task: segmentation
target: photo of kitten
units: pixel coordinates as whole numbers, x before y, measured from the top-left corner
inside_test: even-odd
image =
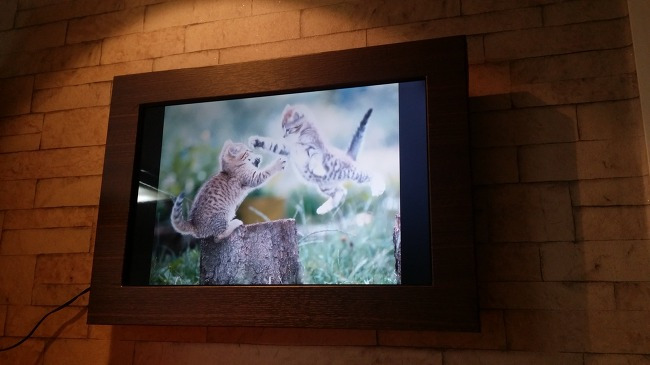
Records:
[[[155,213],[154,244],[151,257],[150,285],[198,285],[198,269],[201,256],[198,246],[201,239],[214,237],[216,245],[242,226],[285,219],[295,220],[301,284],[396,284],[394,248],[392,238],[395,219],[400,210],[399,83],[182,104],[165,106],[157,189],[164,193],[154,204]]]
[[[232,233],[235,229],[244,223],[240,220],[235,218],[235,212],[248,193],[264,184],[271,176],[285,169],[286,162],[281,156],[270,166],[262,171],[258,169],[261,158],[241,143],[234,143],[227,139],[222,149],[220,157],[221,165],[221,170],[202,185],[195,197],[189,212],[188,220],[183,219],[183,203],[185,194],[183,192],[176,198],[171,215],[171,222],[174,229],[181,234],[201,238],[214,237],[218,240],[222,240]]]
[[[293,165],[306,182],[316,185],[328,199],[316,210],[316,214],[325,214],[340,205],[347,194],[347,190],[341,184],[346,181],[353,181],[360,184],[369,183],[373,196],[379,196],[385,191],[385,185],[380,176],[373,176],[356,164],[356,159],[372,109],[368,109],[354,135],[346,153],[326,143],[315,125],[315,119],[310,109],[305,105],[288,105],[283,109],[281,122],[284,133],[283,141],[276,141],[266,137],[255,136],[249,137],[249,146],[273,152],[281,156],[289,156]]]

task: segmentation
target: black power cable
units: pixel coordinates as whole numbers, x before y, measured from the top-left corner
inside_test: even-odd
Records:
[[[45,319],[52,314],[57,312],[73,303],[73,302],[86,293],[90,291],[90,286],[66,302],[48,313],[41,318],[30,332],[18,342],[8,347],[4,348],[0,348],[0,352],[8,351],[17,347],[22,344],[30,338]]]

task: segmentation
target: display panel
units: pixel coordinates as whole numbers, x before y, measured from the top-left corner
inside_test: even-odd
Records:
[[[197,192],[222,170],[219,159],[227,143],[244,143],[256,164],[245,170],[260,173],[280,160],[285,162],[284,169],[256,187],[243,192],[236,200],[227,196],[209,211],[214,215],[241,202],[234,218],[246,224],[289,218],[296,220],[299,274],[296,284],[402,284],[401,272],[396,272],[396,262],[401,256],[400,247],[394,247],[393,236],[400,213],[401,176],[426,175],[426,116],[424,80],[195,103],[143,107],[138,170],[135,175],[138,187],[127,255],[138,254],[128,269],[125,284],[130,285],[200,285],[201,245],[216,245],[224,242],[203,241],[189,232],[178,231],[172,223],[175,199],[182,193],[189,198],[176,207],[181,220],[189,220],[190,207],[202,207]],[[282,126],[284,112],[295,109],[308,125],[293,139]],[[412,202],[429,201],[425,195],[419,199],[406,199],[407,209],[428,221],[428,205],[416,206]],[[418,282],[430,282],[430,269],[425,262],[409,270],[419,275]],[[416,244],[411,251],[419,251],[413,257],[428,256],[428,244]],[[321,207],[334,200],[341,191],[341,200],[326,213]],[[216,186],[202,194],[220,195],[226,187]],[[243,278],[230,284],[261,284]],[[400,111],[411,114],[400,124]],[[411,147],[400,155],[400,142]],[[254,146],[255,140],[267,141],[268,146]],[[310,160],[300,161],[300,153],[309,154]],[[428,193],[425,185],[417,190],[422,194]],[[405,231],[418,228],[407,223]],[[401,138],[400,125],[408,132]],[[319,143],[309,143],[315,135]],[[339,189],[331,194],[330,185]],[[412,191],[415,182],[408,179]],[[402,268],[411,266],[400,262]]]
[[[97,324],[161,324],[170,325],[313,327],[339,328],[477,330],[478,324],[467,113],[467,62],[465,37],[449,38],[356,49],[272,60],[115,77],[113,89],[93,265],[88,321]],[[313,182],[297,183],[302,191],[315,196],[315,218],[326,220],[346,210],[346,205],[360,200],[372,205],[399,187],[400,232],[394,231],[392,240],[402,246],[395,253],[396,272],[401,271],[401,284],[349,283],[345,280],[315,283],[276,281],[239,281],[213,285],[152,285],[153,236],[169,217],[157,212],[159,203],[168,204],[182,194],[174,230],[197,236],[209,236],[186,227],[182,220],[192,220],[192,203],[201,196],[198,182],[210,174],[196,170],[197,182],[180,184],[177,192],[159,192],[161,183],[164,125],[167,108],[305,94],[316,92],[336,92],[398,84],[399,184],[386,182],[382,193],[362,179],[357,186],[343,185],[349,193],[327,206],[328,192]],[[286,230],[275,236],[250,240],[241,239],[255,227],[286,222],[299,226],[300,220],[292,218],[275,220],[256,207],[270,222],[236,225],[243,211],[226,214],[219,231],[207,232],[227,240],[267,245],[260,257],[276,255],[273,244],[285,241]],[[281,141],[303,117],[287,110],[284,101],[265,116],[267,131],[248,131],[256,136]],[[258,142],[247,140],[243,148],[228,149],[230,158],[238,157],[260,166],[274,166],[279,154],[261,150]],[[273,171],[273,178],[291,174],[293,157],[316,176],[323,176],[324,163],[309,162],[319,151],[308,147],[302,155],[291,150],[283,169]],[[372,107],[367,122],[368,136],[376,118],[375,106],[368,105],[348,114],[352,124],[358,126]],[[327,142],[348,154],[351,140],[327,134]],[[223,154],[227,139],[209,144],[225,167]],[[155,193],[153,201],[138,203],[141,187]],[[255,197],[274,185],[270,179],[259,189],[248,190],[246,197]],[[357,248],[359,239],[368,238],[366,234],[337,240]],[[406,106],[401,96],[412,93],[408,100],[422,98],[423,102]],[[200,133],[194,138],[209,140],[219,132]],[[262,156],[262,163],[243,155],[241,151]],[[375,218],[361,213],[358,226]],[[302,234],[300,238],[296,230],[294,243],[317,235]],[[220,264],[200,276],[211,278]],[[216,243],[200,246],[215,248],[230,246]],[[359,160],[367,147],[365,142],[358,150]],[[157,120],[163,127],[148,130]],[[271,128],[279,123],[281,132]],[[352,199],[357,193],[365,199]],[[245,139],[246,135],[227,138]],[[329,133],[327,123],[322,134]],[[357,221],[348,217],[346,224]],[[137,213],[151,208],[151,213]]]

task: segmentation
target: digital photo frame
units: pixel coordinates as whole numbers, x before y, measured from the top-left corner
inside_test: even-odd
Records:
[[[356,328],[394,328],[476,330],[478,326],[467,116],[467,56],[464,36],[237,64],[116,77],[114,81],[96,239],[88,319],[89,323]],[[248,146],[260,170],[284,157],[288,168],[248,193],[236,216],[246,225],[261,220],[272,221],[275,217],[295,219],[298,229],[301,277],[296,283],[268,285],[243,281],[230,285],[203,285],[195,276],[199,241],[174,228],[172,214],[178,195],[187,195],[187,201],[178,200],[183,220],[205,181],[220,170],[220,155],[232,140]],[[360,125],[364,123],[363,142],[354,148],[354,165],[373,177],[336,185],[345,191],[344,198],[324,214],[320,208],[329,197],[322,184],[301,174],[301,168],[316,172],[321,166],[312,156],[324,153],[318,148],[304,149],[309,160],[300,165],[301,142],[288,142],[282,115],[291,104],[305,108],[327,149],[351,152]],[[289,156],[254,147],[253,136],[288,145]],[[400,248],[395,248],[395,216],[400,215]],[[272,199],[274,209],[256,207],[254,201]],[[381,181],[380,194],[368,181]]]

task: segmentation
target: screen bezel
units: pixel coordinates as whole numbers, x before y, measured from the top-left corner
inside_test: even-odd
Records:
[[[467,62],[465,37],[439,39],[324,53],[281,59],[116,77],[114,81],[96,238],[88,322],[98,324],[170,324],[179,325],[426,329],[477,330],[478,324],[467,112]],[[429,195],[428,245],[431,253],[429,258],[432,281],[423,285],[207,286],[124,286],[121,281],[127,257],[125,253],[129,216],[134,204],[133,176],[138,137],[138,123],[143,106],[202,101],[405,81],[423,79],[426,84],[427,127],[428,181],[423,192]],[[421,239],[403,232],[403,242]]]

